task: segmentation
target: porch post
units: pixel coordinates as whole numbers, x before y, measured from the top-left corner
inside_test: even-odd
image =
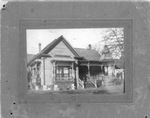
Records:
[[[74,63],[72,61],[72,74],[73,78],[75,78],[74,74],[75,76],[74,71],[74,66],[73,65]]]
[[[105,75],[104,70],[104,65],[100,65],[101,71],[102,79],[104,79],[104,73]]]
[[[54,60],[53,65],[53,80],[55,83],[55,76],[56,66],[55,68],[56,64],[55,65],[56,62]]]
[[[103,65],[103,72],[105,76],[105,65]]]
[[[76,67],[76,76],[75,80],[76,78],[77,90],[79,87],[79,81],[78,83],[79,75],[79,69],[78,64],[78,60],[75,61],[77,66]]]
[[[42,72],[44,72],[43,68],[44,70],[43,65],[44,67],[43,63],[43,59],[41,58],[40,62],[41,61],[40,74],[41,80],[41,84],[43,87],[44,83],[44,73]]]
[[[90,78],[90,63],[88,61],[88,75]]]
[[[43,78],[44,82],[43,82],[45,86],[45,58],[43,56]]]
[[[102,65],[100,65],[100,74],[102,74]]]
[[[106,67],[106,75],[108,75],[108,64]]]

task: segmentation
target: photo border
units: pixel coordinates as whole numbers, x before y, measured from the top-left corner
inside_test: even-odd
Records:
[[[42,102],[61,103],[131,103],[133,100],[133,19],[20,19],[19,22],[19,36],[20,40],[19,61],[19,69],[20,71],[18,87],[19,85],[19,101],[25,103],[23,102],[32,103]],[[28,93],[27,87],[28,85],[26,68],[27,66],[27,56],[26,47],[27,49],[26,42],[26,30],[29,29],[61,29],[80,28],[118,28],[123,27],[124,29],[124,40],[125,60],[125,94],[78,94],[54,93],[45,91],[29,92]]]

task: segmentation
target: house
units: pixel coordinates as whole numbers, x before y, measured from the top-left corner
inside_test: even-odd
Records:
[[[105,59],[101,60],[100,58],[101,58],[100,54],[96,51],[89,48],[90,49],[73,48],[66,39],[62,36],[61,36],[50,43],[42,50],[31,58],[31,54],[30,56],[30,60],[27,65],[28,67],[28,75],[29,87],[33,89],[56,90],[68,90],[92,88],[98,88],[99,86],[97,83],[103,79],[103,76],[108,74],[106,70],[106,69],[114,63],[114,60],[110,59]]]

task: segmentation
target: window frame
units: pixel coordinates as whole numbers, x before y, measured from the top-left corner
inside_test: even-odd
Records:
[[[19,85],[19,101],[22,103],[26,102],[33,103],[45,102],[58,103],[62,102],[69,103],[71,102],[76,103],[131,103],[133,100],[133,19],[20,19],[19,24],[19,33],[20,43],[19,58],[19,70],[20,68],[19,82],[18,87]],[[124,36],[125,40],[124,44],[125,52],[125,89],[126,93],[124,94],[109,94],[111,95],[103,94],[74,94],[73,92],[65,93],[61,93],[45,91],[40,91],[34,92],[26,90],[28,85],[26,68],[27,63],[26,56],[27,56],[26,51],[26,30],[29,29],[55,29],[64,28],[62,29],[69,28],[112,28],[116,27],[123,27],[124,29]]]
[[[72,77],[72,69],[71,71],[72,68],[68,66],[58,66],[57,65],[56,70],[55,76],[57,77]],[[64,69],[68,70],[67,71],[67,73],[64,72]],[[61,69],[61,71],[56,71],[60,69]],[[65,76],[66,73],[67,76]],[[56,73],[59,72],[61,73]],[[58,74],[59,76],[57,76]],[[60,76],[60,75],[61,75],[62,76]]]

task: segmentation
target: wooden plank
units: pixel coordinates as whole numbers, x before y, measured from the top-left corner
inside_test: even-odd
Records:
[[[56,47],[55,46],[53,50],[50,51],[52,52],[49,52],[49,54],[54,56],[55,55],[67,55],[71,57],[74,57],[74,55],[66,45],[62,42],[60,42]]]

